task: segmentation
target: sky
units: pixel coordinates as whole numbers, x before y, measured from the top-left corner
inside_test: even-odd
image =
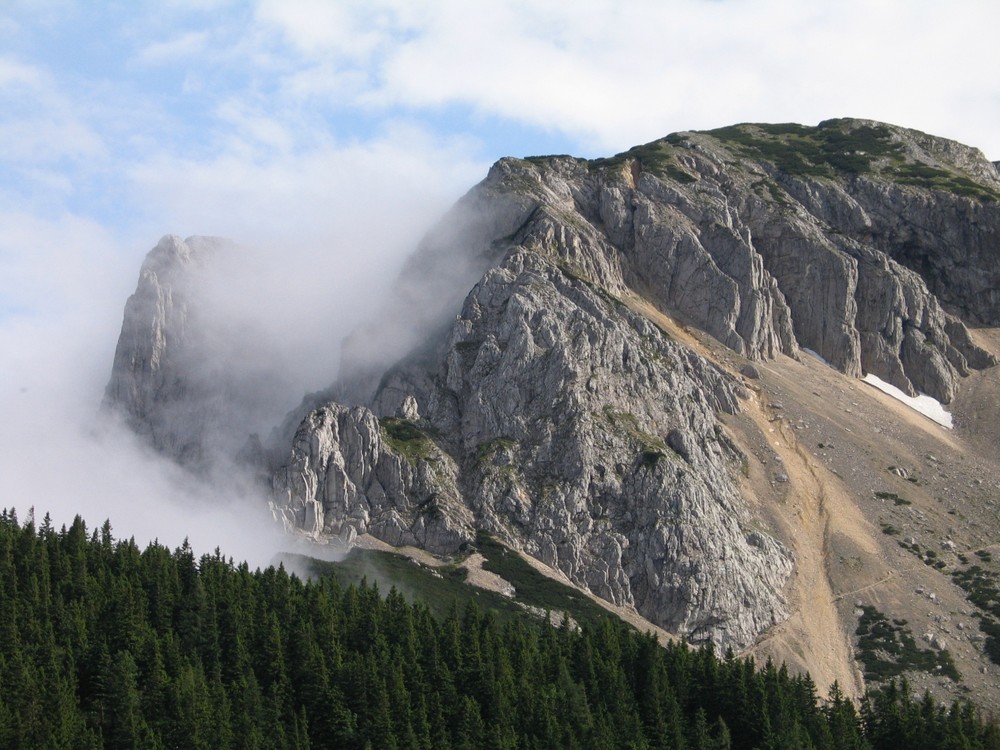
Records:
[[[591,0],[360,0],[156,0],[0,0],[0,434],[0,504],[51,510],[57,519],[81,511],[92,525],[109,516],[120,535],[162,535],[168,544],[225,522],[197,520],[198,494],[124,436],[97,439],[91,425],[108,377],[124,304],[145,254],[164,234],[225,236],[251,249],[260,276],[244,304],[268,311],[284,367],[300,375],[295,386],[315,390],[332,380],[338,342],[377,302],[422,233],[500,157],[563,153],[587,157],[610,155],[673,132],[751,121],[815,123],[845,115],[882,120],[963,141],[1000,161],[1000,70],[994,45],[1000,7],[994,0]],[[246,534],[211,532],[206,541],[223,537],[248,557]]]

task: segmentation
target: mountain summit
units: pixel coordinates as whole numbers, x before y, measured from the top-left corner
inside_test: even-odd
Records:
[[[556,156],[500,160],[424,240],[408,263],[384,312],[345,341],[339,377],[328,392],[307,398],[254,454],[269,478],[273,512],[291,531],[350,544],[361,534],[454,557],[471,551],[485,532],[595,595],[684,638],[774,656],[811,671],[817,683],[859,690],[874,654],[908,672],[921,672],[885,643],[868,648],[861,634],[863,618],[892,618],[896,641],[918,653],[946,654],[987,704],[999,700],[988,627],[978,634],[972,612],[989,621],[961,581],[997,582],[989,546],[1000,542],[996,409],[1000,314],[1000,172],[977,149],[879,122],[841,119],[816,126],[746,124],[705,132],[681,132],[603,160]],[[185,376],[189,320],[171,313],[165,286],[191,263],[176,251],[171,272],[144,276],[128,308],[106,403],[163,451],[181,460],[197,453],[202,422],[164,422],[162,404],[186,400]],[[953,410],[957,429],[948,431],[859,380],[865,374],[910,396],[924,394]],[[934,690],[957,691],[957,682],[930,669]],[[164,241],[200,256],[202,239]]]

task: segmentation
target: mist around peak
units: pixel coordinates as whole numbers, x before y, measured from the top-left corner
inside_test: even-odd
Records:
[[[0,434],[0,473],[4,478],[6,502],[24,516],[32,506],[39,520],[48,512],[58,527],[80,514],[92,529],[109,519],[117,538],[135,537],[140,545],[154,539],[175,548],[187,537],[198,555],[220,547],[225,555],[263,566],[295,543],[269,515],[267,489],[239,460],[251,433],[266,437],[308,393],[328,388],[337,377],[342,340],[380,306],[406,255],[451,199],[439,183],[418,199],[390,181],[368,194],[369,210],[356,210],[352,222],[281,230],[282,216],[261,216],[242,233],[222,207],[205,231],[233,239],[171,238],[166,244],[179,243],[211,259],[199,265],[184,293],[198,297],[198,313],[187,322],[199,341],[183,362],[192,381],[215,395],[173,415],[179,421],[225,415],[205,430],[209,470],[193,474],[155,452],[120,419],[100,415],[128,298],[135,292],[139,274],[158,271],[154,262],[143,268],[143,258],[157,242],[157,233],[139,239],[117,236],[95,222],[42,223],[25,215],[9,214],[9,231],[0,242],[4,269],[4,308],[0,310],[0,408],[5,418]],[[392,222],[376,220],[384,210],[393,216]]]

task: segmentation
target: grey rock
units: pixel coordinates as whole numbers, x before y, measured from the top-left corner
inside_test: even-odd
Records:
[[[441,554],[455,551],[474,539],[471,514],[461,501],[456,484],[456,465],[411,423],[399,421],[380,422],[371,411],[360,407],[350,408],[331,403],[310,413],[297,431],[288,464],[276,473],[273,481],[275,506],[298,528],[309,534],[327,534],[348,541],[358,534],[370,533],[394,545],[415,545]],[[394,439],[393,426],[403,429]]]
[[[556,256],[568,269],[616,294],[629,288],[667,312],[700,327],[741,354],[754,359],[796,353],[798,346],[809,348],[846,374],[872,373],[912,394],[921,390],[947,403],[954,395],[956,380],[971,367],[990,366],[995,360],[972,342],[960,320],[941,306],[978,320],[1000,321],[1000,313],[985,302],[997,293],[984,289],[983,279],[996,283],[1000,269],[991,239],[1000,223],[996,206],[958,195],[900,185],[878,175],[823,179],[781,173],[768,163],[748,159],[731,145],[708,134],[684,134],[685,141],[667,140],[651,144],[694,179],[678,183],[670,169],[646,168],[641,153],[632,160],[626,154],[608,164],[557,157],[537,161],[503,160],[497,168],[510,191],[532,195],[538,206],[516,236],[526,248]],[[952,168],[985,180],[986,171],[969,150],[941,146],[899,129],[885,130],[915,162],[950,154],[958,160]],[[961,279],[941,301],[934,291],[945,274],[938,268],[958,265],[968,270],[946,276]],[[849,134],[873,125],[862,121],[842,121],[829,126]],[[974,218],[976,228],[957,235],[946,227]],[[933,205],[934,230],[926,231],[924,217]],[[929,269],[917,259],[931,254],[939,266]],[[998,189],[994,178],[988,178],[984,190]],[[910,249],[898,252],[900,241]]]
[[[545,256],[514,249],[500,265],[486,273],[431,356],[407,360],[387,372],[371,403],[375,414],[398,414],[400,392],[414,396],[447,480],[433,491],[454,501],[442,515],[449,522],[434,534],[436,551],[454,551],[478,527],[565,573],[573,582],[616,604],[634,607],[657,624],[700,641],[742,646],[786,615],[781,589],[791,569],[790,555],[773,538],[753,529],[732,477],[740,458],[716,422],[715,412],[738,410],[740,385],[700,357],[674,343],[646,319]],[[352,437],[357,421],[373,424],[373,412],[330,405],[313,413],[300,430],[292,460],[275,481],[281,504],[301,519],[305,500],[320,499],[330,534],[343,521],[386,538],[367,518],[363,527],[354,509],[360,505],[372,519],[406,506],[405,526],[417,522],[420,493],[412,491],[404,464],[372,438],[367,443]],[[365,485],[365,479],[328,466],[353,465],[355,455],[362,466],[391,467],[390,476],[378,480],[385,496],[365,490],[345,492],[341,487]],[[471,511],[474,521],[455,512],[461,505]],[[398,523],[390,529],[398,542]]]
[[[787,551],[763,532],[748,532],[750,518],[734,487],[733,469],[739,458],[714,421],[713,411],[737,412],[743,389],[712,366],[674,343],[628,304],[640,298],[683,323],[698,326],[744,357],[759,360],[808,348],[850,376],[871,372],[911,393],[922,391],[949,402],[963,373],[994,361],[974,344],[959,317],[973,308],[949,297],[947,313],[914,253],[899,254],[890,238],[906,237],[928,252],[953,253],[916,226],[929,201],[940,206],[940,218],[971,210],[985,227],[999,223],[995,209],[969,207],[969,200],[858,174],[832,179],[786,173],[711,134],[684,134],[609,160],[592,162],[566,157],[502,160],[465,200],[455,232],[436,230],[413,257],[413,274],[457,280],[450,265],[465,252],[477,261],[460,264],[464,280],[485,271],[463,303],[412,297],[405,276],[399,300],[443,330],[386,370],[360,360],[346,347],[344,373],[365,372],[369,389],[345,386],[340,394],[382,416],[417,418],[456,472],[450,495],[473,514],[461,533],[438,536],[458,545],[475,526],[557,568],[579,585],[615,603],[633,606],[655,623],[695,639],[742,646],[785,615],[780,591],[791,567]],[[300,467],[284,474],[285,503],[301,517],[303,498],[318,498]],[[890,128],[888,136],[913,160],[944,152],[906,131]],[[983,177],[977,156],[954,148],[955,169]],[[339,499],[323,496],[325,519],[343,517]],[[847,135],[873,126],[861,120],[830,124]],[[976,250],[979,273],[994,273],[995,257]],[[990,231],[962,239],[986,247]],[[402,474],[396,495],[410,491]],[[386,512],[377,499],[368,510]],[[993,314],[981,304],[976,315]]]
[[[945,650],[948,644],[946,639],[941,636],[941,634],[935,633],[926,633],[924,638],[932,648],[941,651]]]
[[[104,410],[120,416],[135,432],[148,440],[154,448],[188,466],[203,466],[206,434],[221,420],[223,407],[216,398],[217,390],[202,374],[197,362],[204,348],[206,322],[199,319],[197,286],[207,267],[212,264],[218,254],[232,251],[232,243],[216,238],[194,237],[183,240],[174,236],[165,236],[148,254],[142,266],[136,290],[126,303],[123,324],[103,402]]]
[[[485,180],[471,189],[425,237],[407,262],[384,308],[377,317],[350,335],[342,346],[341,369],[334,392],[338,401],[359,405],[370,399],[384,370],[422,344],[427,332],[445,326],[461,308],[464,297],[485,271],[501,259],[514,238],[539,211],[541,195],[537,186],[521,185],[523,189],[511,190],[509,182],[515,179],[504,160],[494,165]]]
[[[716,417],[739,412],[745,385],[670,336],[675,325],[698,327],[746,359],[759,361],[808,349],[849,376],[872,373],[911,394],[921,391],[948,403],[965,374],[997,363],[972,340],[964,321],[1000,326],[1000,204],[983,198],[1000,194],[1000,175],[978,152],[941,139],[865,121],[841,120],[796,134],[828,145],[869,139],[877,155],[865,163],[860,147],[827,153],[830,164],[782,158],[782,130],[748,125],[718,132],[679,134],[603,161],[556,157],[500,160],[425,239],[409,262],[383,315],[347,339],[338,380],[329,390],[306,397],[265,444],[251,440],[245,452],[271,467],[272,511],[289,529],[347,545],[362,533],[448,555],[467,547],[482,530],[554,567],[579,586],[688,638],[741,649],[788,615],[782,592],[792,571],[792,558],[738,494],[743,457]],[[105,402],[161,450],[185,462],[200,462],[217,414],[218,381],[200,377],[190,363],[206,350],[188,283],[204,244],[167,238],[151,253],[129,306]],[[928,184],[904,176],[929,170],[939,179]],[[749,363],[740,370],[750,380],[761,373]]]

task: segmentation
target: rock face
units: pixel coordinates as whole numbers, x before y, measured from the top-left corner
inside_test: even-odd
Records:
[[[103,408],[121,415],[133,430],[150,441],[157,450],[191,467],[203,463],[203,434],[215,420],[205,405],[212,395],[211,389],[196,376],[199,369],[196,360],[205,325],[197,319],[195,287],[201,274],[217,253],[226,251],[232,244],[218,238],[195,237],[185,240],[167,235],[148,254],[142,266],[136,291],[126,303],[123,326],[116,350],[111,377],[106,389]]]
[[[906,131],[864,121],[832,121],[814,129],[783,126],[741,126],[712,133],[678,134],[611,159],[588,162],[565,157],[501,161],[488,179],[533,197],[538,206],[517,240],[536,252],[551,255],[614,294],[629,288],[668,312],[706,331],[745,357],[765,358],[807,347],[847,374],[872,373],[912,395],[919,391],[949,403],[959,376],[992,363],[990,356],[972,344],[957,314],[987,325],[1000,321],[996,297],[1000,276],[996,245],[1000,181],[986,160],[953,143],[949,148]],[[941,300],[931,289],[947,290]],[[874,155],[858,155],[863,146]]]
[[[457,488],[457,468],[453,460],[406,420],[380,420],[369,410],[361,407],[349,408],[333,403],[310,412],[294,437],[291,462],[275,475],[275,510],[289,528],[299,528],[312,535],[333,534],[348,545],[358,533],[370,533],[394,545],[415,545],[439,553],[452,553],[473,536],[473,516],[463,504]]]
[[[258,357],[249,356],[256,342],[253,328],[232,311],[233,300],[218,300],[239,263],[240,249],[230,241],[218,238],[166,236],[149,252],[142,267],[136,290],[126,304],[124,320],[102,406],[104,412],[116,415],[159,452],[197,473],[205,473],[233,460],[259,425],[260,412],[273,411],[267,395],[279,391],[279,380]]]
[[[717,426],[715,411],[736,411],[742,388],[708,362],[669,340],[661,330],[601,290],[535,252],[513,251],[478,283],[434,353],[387,372],[371,405],[381,422],[367,409],[331,405],[313,412],[298,431],[289,464],[275,476],[276,501],[309,531],[346,536],[367,532],[396,543],[417,543],[439,552],[455,552],[481,529],[559,569],[578,584],[609,600],[654,615],[657,623],[695,639],[742,645],[785,615],[780,590],[792,567],[788,552],[768,535],[752,530],[731,476],[741,457]]]
[[[738,412],[747,394],[742,383],[670,336],[657,322],[661,313],[705,331],[743,358],[760,361],[809,349],[849,376],[871,373],[911,394],[921,391],[948,403],[968,370],[996,364],[993,357],[974,343],[963,321],[1000,326],[1000,174],[978,151],[922,134],[867,121],[837,120],[816,127],[743,125],[711,132],[677,134],[608,159],[588,161],[566,157],[501,160],[423,243],[410,261],[386,314],[346,342],[340,382],[302,407],[283,434],[295,434],[271,477],[273,511],[287,526],[348,542],[360,532],[446,554],[466,548],[484,531],[558,569],[578,585],[689,639],[740,648],[787,615],[783,593],[794,560],[739,495],[742,456],[716,417]],[[167,451],[183,457],[188,445],[163,416],[163,403],[182,402],[192,390],[172,363],[171,332],[182,342],[191,326],[168,277],[153,268],[152,254],[128,310],[107,399]]]

